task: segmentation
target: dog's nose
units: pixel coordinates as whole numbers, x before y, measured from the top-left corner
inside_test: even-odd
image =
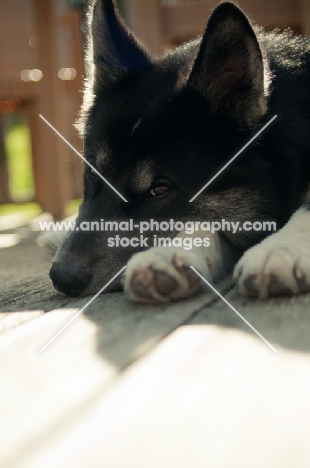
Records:
[[[70,296],[78,296],[85,290],[91,279],[91,275],[89,275],[82,269],[71,263],[60,263],[54,262],[50,271],[50,277],[52,281],[54,286],[58,291]]]

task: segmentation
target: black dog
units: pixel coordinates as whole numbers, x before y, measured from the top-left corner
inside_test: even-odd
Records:
[[[245,15],[232,3],[222,3],[213,11],[202,39],[190,42],[159,60],[152,59],[127,28],[115,10],[112,0],[97,0],[90,5],[89,61],[92,73],[87,86],[80,127],[85,143],[85,155],[92,167],[85,168],[85,197],[79,213],[78,222],[106,219],[120,222],[133,219],[135,223],[144,220],[214,221],[223,219],[240,223],[239,230],[192,234],[203,238],[189,250],[183,250],[182,241],[187,234],[183,232],[177,233],[172,226],[163,235],[180,242],[167,247],[154,247],[133,255],[137,248],[117,248],[114,242],[108,246],[109,233],[76,231],[66,238],[55,259],[51,272],[53,283],[59,291],[72,295],[85,295],[97,292],[129,261],[125,279],[125,290],[133,300],[145,302],[166,302],[191,295],[199,289],[201,282],[190,266],[194,267],[209,280],[214,280],[235,267],[235,274],[242,293],[262,297],[271,295],[294,294],[310,290],[310,205],[306,203],[310,174],[310,39],[293,37],[291,33],[266,33],[254,30]],[[189,202],[202,187],[276,114],[278,118],[206,189],[193,202]],[[280,230],[265,239],[267,232],[243,229],[244,223],[274,221]],[[103,175],[127,201],[127,203],[101,179],[96,171]],[[107,290],[111,291],[120,289],[120,281],[115,281]]]

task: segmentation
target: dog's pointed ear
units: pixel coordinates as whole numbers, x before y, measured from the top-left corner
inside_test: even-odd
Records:
[[[95,0],[92,4],[89,11],[89,22],[91,34],[90,58],[93,63],[94,83],[95,90],[102,86],[106,87],[117,80],[126,73],[143,69],[150,66],[151,60],[147,52],[127,27],[116,10],[113,0]]]
[[[254,31],[247,18],[240,9],[232,3],[226,2],[219,5],[214,11],[209,20],[198,54],[188,81],[188,86],[196,90],[208,100],[212,111],[223,111],[234,118],[242,120],[254,126],[266,112],[266,101],[264,87],[264,63],[260,47]]]

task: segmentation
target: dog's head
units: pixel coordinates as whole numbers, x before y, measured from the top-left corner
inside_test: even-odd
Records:
[[[201,220],[222,218],[244,220],[259,219],[262,215],[272,217],[274,206],[270,201],[273,188],[268,161],[261,158],[259,146],[252,147],[250,157],[246,153],[193,202],[188,202],[234,154],[258,127],[266,115],[266,83],[262,53],[256,36],[246,16],[232,3],[223,3],[214,10],[202,39],[190,43],[159,60],[153,59],[128,29],[116,11],[112,0],[97,0],[91,4],[89,12],[89,65],[90,73],[80,125],[84,137],[85,155],[92,167],[85,166],[85,191],[77,222],[108,220],[112,221],[155,219]],[[51,273],[55,288],[70,295],[84,295],[96,292],[125,265],[134,250],[107,247],[107,239],[112,233],[77,231],[68,236],[56,256]],[[120,285],[114,282],[109,290],[116,290]],[[99,177],[97,170],[106,180]]]

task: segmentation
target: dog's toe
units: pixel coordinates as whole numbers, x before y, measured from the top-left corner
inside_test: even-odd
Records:
[[[154,274],[154,284],[157,291],[161,296],[165,296],[169,295],[174,292],[177,288],[178,286],[178,280],[166,272],[162,271],[155,271]]]
[[[281,242],[276,238],[274,243],[269,240],[258,245],[252,248],[245,253],[235,268],[235,278],[241,293],[247,296],[265,298],[272,296],[291,296],[296,294],[310,291],[310,252],[302,246],[292,246],[286,242]]]
[[[250,275],[246,276],[243,282],[243,286],[249,296],[251,296],[255,297],[259,295],[259,287],[256,283],[257,279],[257,275],[255,274],[248,274]]]
[[[152,299],[152,296],[148,289],[147,285],[142,282],[137,276],[133,276],[130,281],[130,287],[133,292],[136,296],[141,298],[144,299]]]
[[[184,257],[175,255],[172,260],[173,264],[175,268],[185,279],[189,288],[194,288],[198,286],[201,281],[201,280],[197,274],[193,271],[189,264]]]
[[[125,291],[132,300],[145,303],[165,303],[188,297],[194,294],[198,291],[202,284],[201,280],[198,276],[190,267],[191,265],[196,267],[200,271],[209,279],[209,272],[207,264],[190,252],[172,248],[154,248],[136,255],[129,261],[125,277]]]
[[[271,296],[290,296],[294,294],[296,288],[294,287],[294,283],[290,279],[288,280],[280,275],[279,275],[271,273],[269,274],[268,283],[268,295]]]
[[[295,279],[301,292],[306,292],[310,291],[310,266],[309,264],[309,268],[304,270],[302,266],[302,262],[299,263],[301,264],[296,264],[294,268],[294,273]],[[308,270],[308,274],[307,274],[305,270]]]

